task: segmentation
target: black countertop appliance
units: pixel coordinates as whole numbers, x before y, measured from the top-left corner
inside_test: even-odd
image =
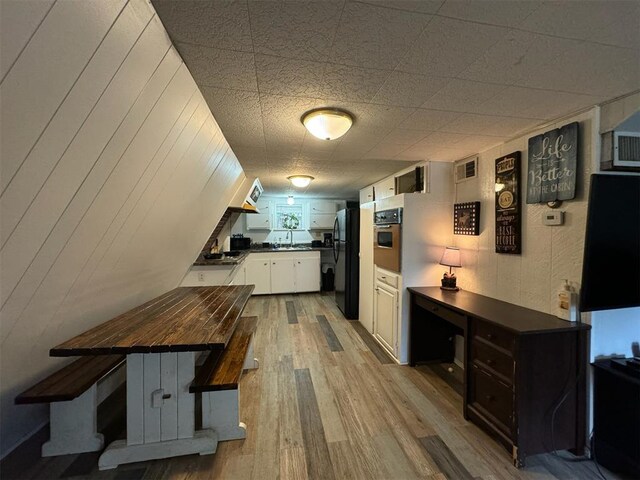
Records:
[[[348,208],[337,212],[333,233],[333,255],[336,263],[335,276],[335,298],[337,305],[347,319],[358,319],[359,313],[359,247],[360,213],[358,208]]]
[[[241,234],[237,234],[232,236],[230,240],[230,248],[232,251],[237,250],[249,250],[251,247],[251,237],[245,237]]]

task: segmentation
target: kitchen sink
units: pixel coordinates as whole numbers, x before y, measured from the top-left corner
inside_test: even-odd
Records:
[[[303,246],[295,246],[293,247],[281,247],[274,249],[277,250],[287,250],[291,251],[298,250],[309,250],[313,249],[311,247]]]

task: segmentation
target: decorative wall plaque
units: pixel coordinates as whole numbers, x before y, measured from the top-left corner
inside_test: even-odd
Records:
[[[454,234],[463,235],[479,235],[480,219],[480,201],[474,202],[460,203],[454,204]]]
[[[528,149],[527,204],[569,200],[575,197],[577,159],[578,147],[578,121],[528,139]]]
[[[518,151],[497,159],[495,171],[495,199],[496,203],[495,232],[496,239],[495,252],[500,253],[521,254],[521,205],[519,181],[520,175],[520,163],[521,153]]]

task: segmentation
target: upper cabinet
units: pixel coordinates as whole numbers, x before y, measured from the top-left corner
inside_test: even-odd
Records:
[[[360,195],[359,199],[361,204],[369,203],[374,201],[374,190],[373,185],[370,185],[360,190]]]
[[[337,207],[337,202],[329,200],[312,200],[309,204],[310,213],[309,218],[309,229],[316,229],[329,230],[333,228]]]
[[[245,215],[246,218],[247,230],[272,230],[272,223],[271,204],[267,199],[260,198],[257,203],[257,207],[260,213],[258,214],[249,213]]]
[[[393,176],[383,180],[373,185],[375,199],[376,201],[385,198],[395,195],[395,179]]]

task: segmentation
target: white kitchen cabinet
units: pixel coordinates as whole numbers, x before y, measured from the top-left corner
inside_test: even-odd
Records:
[[[295,265],[295,259],[290,257],[285,257],[281,254],[272,254],[271,267],[271,293],[274,294],[296,292]]]
[[[381,181],[373,185],[375,200],[377,201],[381,199],[389,197],[395,195],[395,177],[391,177]]]
[[[335,212],[330,214],[325,213],[315,214],[310,214],[310,229],[316,229],[329,230],[333,229],[334,224],[336,216]]]
[[[395,357],[397,357],[397,335],[398,313],[398,291],[378,281],[375,291],[374,314],[374,337]]]
[[[232,285],[246,285],[246,266],[244,262],[242,265],[237,266],[236,271],[232,274],[233,276],[229,284]]]
[[[321,200],[313,200],[315,201],[310,201],[309,206],[310,213],[309,218],[309,229],[315,229],[330,230],[334,227],[335,216],[337,209],[337,204],[335,201]]]
[[[361,206],[363,204],[369,203],[374,201],[374,190],[373,185],[370,185],[360,190],[360,194],[359,198]]]
[[[297,258],[294,265],[295,269],[295,290],[297,293],[304,292],[312,292],[320,290],[320,263],[318,257],[312,257],[306,258]]]
[[[375,276],[375,270],[373,254],[373,249],[374,235],[373,231],[374,225],[374,203],[370,201],[366,203],[361,203],[360,210],[360,246],[359,263],[360,261],[359,276],[360,285],[359,292],[359,322],[371,333],[373,333],[373,323]]]
[[[271,293],[271,270],[269,258],[264,258],[264,256],[252,257],[251,253],[244,263],[244,276],[245,284],[254,284],[255,288],[252,294],[267,294]]]
[[[248,213],[246,215],[247,230],[271,230],[272,226],[271,221],[271,217],[270,213],[262,213],[258,214]]]

